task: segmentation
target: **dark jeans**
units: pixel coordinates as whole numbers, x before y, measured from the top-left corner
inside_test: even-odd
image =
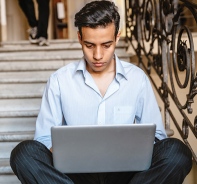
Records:
[[[79,174],[65,174],[60,172],[53,167],[52,153],[42,144],[36,141],[24,141],[18,144],[13,150],[11,154],[10,160],[10,164],[14,172],[23,184],[66,184],[133,184],[181,184],[186,176],[190,172],[192,165],[192,158],[191,151],[180,140],[172,138],[169,138],[162,140],[155,143],[153,152],[152,163],[150,169],[142,172],[130,172],[108,173]]]
[[[48,38],[47,29],[48,29],[49,11],[49,4],[50,0],[37,0],[38,8],[38,20],[36,19],[34,3],[33,4],[33,0],[18,0],[19,2],[19,4],[27,19],[30,26],[31,27],[37,27],[38,29],[37,38],[42,37]]]

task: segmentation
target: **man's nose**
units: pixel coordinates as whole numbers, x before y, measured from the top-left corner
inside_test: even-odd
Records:
[[[103,52],[101,47],[96,47],[94,50],[94,51],[93,55],[94,59],[99,60],[103,58]]]

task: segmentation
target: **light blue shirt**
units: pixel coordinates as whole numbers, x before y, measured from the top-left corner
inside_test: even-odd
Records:
[[[90,73],[86,69],[86,64],[83,58],[78,62],[71,63],[61,68],[51,75],[47,83],[43,96],[40,111],[36,123],[36,130],[34,139],[42,143],[50,149],[52,147],[51,140],[51,127],[59,125],[95,125],[118,124],[147,123],[156,123],[156,137],[159,139],[167,138],[163,125],[160,111],[148,78],[140,68],[130,63],[119,60],[116,55],[116,73],[114,79],[108,88],[105,96],[102,96]]]

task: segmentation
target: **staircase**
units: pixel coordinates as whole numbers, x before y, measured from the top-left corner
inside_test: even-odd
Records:
[[[37,114],[38,114],[42,95],[46,82],[52,72],[69,63],[80,59],[82,55],[81,47],[77,40],[50,40],[50,47],[39,47],[36,45],[30,45],[28,41],[12,42],[1,43],[0,50],[0,184],[18,184],[20,182],[11,170],[9,163],[10,152],[18,143],[24,140],[33,139]],[[130,61],[130,55],[125,50],[126,45],[123,39],[121,39],[116,49],[116,53],[122,60]]]

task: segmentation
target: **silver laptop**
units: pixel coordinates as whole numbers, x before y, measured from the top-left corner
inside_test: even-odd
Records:
[[[132,124],[130,125],[107,125],[99,126],[101,125],[67,126],[56,126],[51,128],[52,139],[53,155],[53,159],[54,167],[64,173],[87,173],[110,172],[136,171],[140,171],[147,170],[150,166],[152,157],[153,147],[155,136],[156,124]]]

